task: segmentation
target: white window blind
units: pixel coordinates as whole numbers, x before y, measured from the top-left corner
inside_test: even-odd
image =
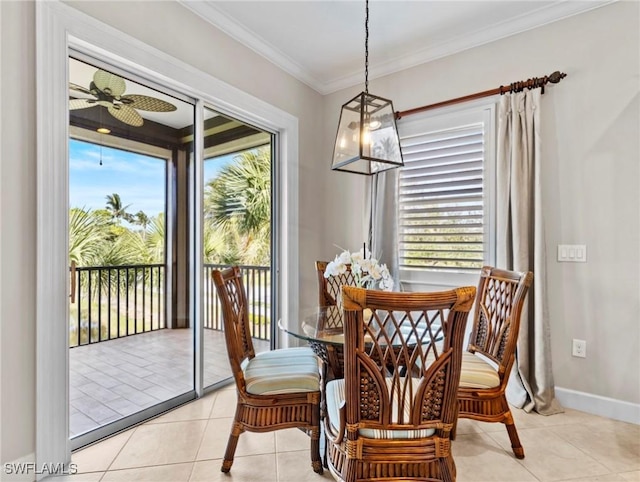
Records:
[[[398,221],[400,269],[416,269],[440,271],[475,272],[485,264],[486,232],[484,180],[485,170],[485,122],[477,122],[445,129],[409,133],[404,135],[401,128],[401,142],[405,166],[401,169],[399,184],[399,212]]]

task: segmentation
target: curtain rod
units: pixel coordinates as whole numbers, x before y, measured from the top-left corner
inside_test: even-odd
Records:
[[[544,86],[549,82],[555,84],[559,82],[568,75],[555,70],[551,75],[538,78],[536,77],[528,79],[525,81],[514,82],[506,86],[501,86],[497,88],[444,101],[403,111],[395,111],[395,118],[397,119],[429,110],[468,101],[499,94],[502,95],[508,92],[519,92],[525,89],[541,88],[541,92],[544,93]]]

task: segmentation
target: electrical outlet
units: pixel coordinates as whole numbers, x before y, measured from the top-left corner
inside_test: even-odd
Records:
[[[577,357],[586,358],[586,342],[585,340],[573,339],[572,352],[572,356]]]

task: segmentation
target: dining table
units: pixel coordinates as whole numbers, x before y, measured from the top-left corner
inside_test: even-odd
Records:
[[[326,385],[327,380],[344,378],[344,345],[343,312],[342,307],[337,305],[328,306],[318,306],[302,310],[299,318],[291,320],[279,319],[278,324],[279,328],[293,337],[307,342],[310,347],[323,363],[323,385]],[[427,345],[431,339],[424,339],[423,333],[412,331],[407,333],[402,327],[398,328],[393,323],[383,320],[379,320],[389,335],[387,339],[392,343],[399,340],[400,336],[394,336],[392,332],[399,329],[402,333],[402,337],[411,345],[410,340],[414,339],[414,345],[418,344]],[[441,341],[444,333],[440,330],[434,341]]]
[[[303,309],[299,318],[292,320],[279,319],[278,324],[279,328],[288,334],[296,338],[307,342],[313,351],[323,361],[323,383],[326,383],[327,375],[331,378],[343,378],[344,372],[344,346],[343,315],[342,308],[336,305],[330,305]]]

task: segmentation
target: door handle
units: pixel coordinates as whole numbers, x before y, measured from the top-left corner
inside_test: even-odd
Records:
[[[76,277],[76,261],[72,261],[71,263],[70,270],[70,280],[71,288],[70,299],[72,304],[75,303],[76,295],[77,278]]]

